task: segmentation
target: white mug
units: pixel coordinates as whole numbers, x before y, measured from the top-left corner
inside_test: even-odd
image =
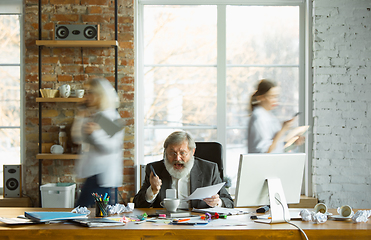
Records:
[[[64,98],[68,98],[70,96],[71,92],[71,86],[67,84],[65,84],[61,86],[60,85],[59,90],[60,96]]]
[[[352,217],[352,216],[354,213],[352,209],[349,205],[343,205],[343,206],[338,208],[337,211],[342,217]]]
[[[163,207],[165,207],[168,212],[176,212],[177,209],[180,203],[180,200],[179,199],[169,198],[165,198],[161,203],[160,201],[160,205]]]
[[[50,150],[52,154],[62,154],[64,152],[64,148],[60,145],[55,145],[51,146]]]
[[[77,98],[83,98],[84,94],[84,89],[76,89],[75,92]]]
[[[314,212],[317,213],[319,212],[320,213],[326,214],[327,212],[327,207],[326,205],[322,203],[317,203],[319,204],[316,204],[314,208]]]

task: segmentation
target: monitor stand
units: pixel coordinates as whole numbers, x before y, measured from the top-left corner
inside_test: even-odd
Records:
[[[282,181],[278,178],[274,179],[266,179],[268,186],[268,192],[270,203],[270,211],[271,219],[265,220],[257,220],[254,222],[269,223],[285,223],[286,221],[290,221],[290,214],[288,208],[288,207],[282,186],[281,182]],[[282,205],[278,202],[281,201]],[[277,197],[279,201],[276,200]]]

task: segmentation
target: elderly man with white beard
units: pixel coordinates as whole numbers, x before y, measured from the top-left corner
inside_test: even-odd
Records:
[[[224,187],[217,194],[202,200],[192,200],[187,202],[183,200],[198,188],[214,185],[222,182],[217,164],[209,161],[194,157],[195,147],[195,143],[192,137],[187,132],[181,131],[177,131],[168,136],[164,143],[164,158],[163,160],[147,164],[146,169],[146,174],[144,182],[139,192],[135,195],[134,199],[135,207],[140,208],[149,208],[147,207],[161,208],[160,203],[166,196],[166,189],[176,189],[177,196],[180,200],[179,208],[182,209],[194,208],[221,207],[233,208],[234,204],[231,197]],[[150,169],[150,165],[153,167],[157,176],[156,177]]]

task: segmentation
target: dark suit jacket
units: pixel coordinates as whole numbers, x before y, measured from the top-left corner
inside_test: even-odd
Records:
[[[172,178],[168,172],[165,167],[164,160],[153,162],[154,163],[147,164],[146,169],[146,174],[144,182],[139,192],[135,195],[134,199],[135,207],[138,208],[147,208],[152,207],[157,208],[161,208],[160,203],[166,196],[166,189],[170,189],[172,182]],[[216,163],[205,160],[195,157],[194,165],[190,173],[190,193],[193,193],[196,189],[200,187],[204,187],[214,185],[222,182],[218,168]],[[153,203],[148,203],[145,196],[147,190],[150,185],[149,177],[151,171],[149,165],[152,165],[156,173],[162,181],[162,185],[160,190]],[[223,186],[218,194],[223,203],[223,207],[232,208],[235,206],[231,197]],[[191,200],[191,208],[208,208],[209,206],[202,200]]]

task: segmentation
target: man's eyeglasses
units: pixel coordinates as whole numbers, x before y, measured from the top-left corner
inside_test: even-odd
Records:
[[[174,151],[170,151],[169,153],[168,151],[168,156],[171,157],[175,158],[179,155],[181,158],[187,157],[185,156],[188,156],[189,152],[185,151],[176,152]]]

